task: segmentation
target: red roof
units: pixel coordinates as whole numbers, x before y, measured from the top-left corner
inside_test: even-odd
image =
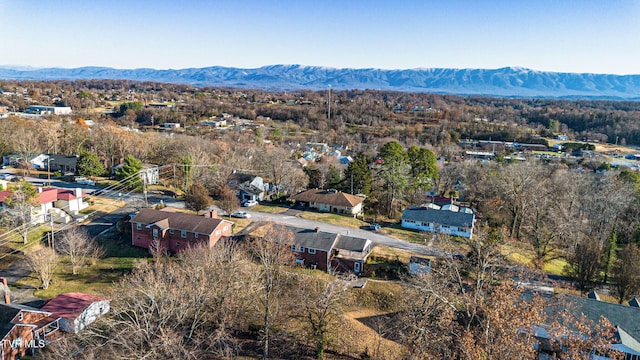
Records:
[[[55,202],[57,200],[62,200],[69,201],[77,198],[75,194],[75,190],[62,189],[54,188],[42,188],[38,195],[38,200],[40,204]],[[11,197],[11,192],[7,191],[0,191],[0,203],[3,203],[7,197]],[[86,196],[83,192],[82,197]]]
[[[95,295],[83,293],[76,292],[70,293],[61,294],[50,300],[40,309],[46,311],[47,311],[66,319],[74,319],[85,311],[89,306],[95,302],[109,300]]]
[[[11,196],[11,193],[8,191],[0,191],[0,202],[3,204],[6,198]]]

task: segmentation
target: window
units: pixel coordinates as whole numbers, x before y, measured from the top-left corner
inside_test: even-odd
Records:
[[[220,235],[221,231],[219,230],[217,230],[215,234],[218,235]]]
[[[19,314],[19,321],[23,321],[24,319],[24,314],[25,313],[21,312]]]
[[[153,235],[154,237],[158,237],[158,229],[153,229]]]
[[[296,245],[291,245],[291,249],[292,251],[296,251],[297,250]]]
[[[182,238],[186,238],[187,236],[187,232],[186,230],[182,230],[181,232],[181,236]]]
[[[176,242],[176,247],[179,247],[180,245],[180,243],[178,242]]]
[[[137,230],[141,230],[142,226],[141,223],[136,223],[136,228]]]
[[[354,265],[354,272],[359,273],[360,271],[360,265],[362,265],[358,262],[355,262]]]
[[[172,234],[174,234],[174,230],[173,229],[169,229],[169,233]]]
[[[311,254],[316,254],[316,249],[310,248],[308,248],[308,253]]]
[[[305,252],[305,248],[301,246],[299,249],[300,252]]]
[[[194,233],[194,238],[198,238],[199,234],[198,233]]]

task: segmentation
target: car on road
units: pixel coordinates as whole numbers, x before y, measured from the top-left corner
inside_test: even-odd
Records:
[[[245,200],[242,202],[242,206],[245,207],[250,207],[258,205],[258,202],[255,200]]]
[[[370,230],[376,231],[380,231],[381,230],[381,226],[377,223],[371,223],[368,228]]]
[[[244,218],[248,219],[251,218],[251,215],[248,213],[244,211],[238,211],[231,214],[231,217],[238,218]]]
[[[87,185],[94,186],[95,184],[95,182],[85,177],[75,177],[74,180],[77,183],[83,185]]]

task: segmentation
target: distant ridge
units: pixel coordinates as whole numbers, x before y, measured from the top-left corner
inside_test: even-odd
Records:
[[[315,66],[287,65],[273,65],[252,69],[216,67],[159,70],[147,68],[133,69],[115,69],[106,67],[54,68],[0,67],[0,80],[54,80],[109,79],[164,82],[197,86],[211,86],[261,89],[278,91],[307,89],[314,90],[327,89],[328,85],[337,90],[354,89],[368,89],[464,95],[478,95],[502,97],[529,97],[581,99],[640,100],[640,75],[619,75],[546,72],[514,67],[495,69],[466,69],[426,68],[402,70],[331,68]]]

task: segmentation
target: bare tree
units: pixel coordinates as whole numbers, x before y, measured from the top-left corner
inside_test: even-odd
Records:
[[[280,314],[280,304],[288,283],[295,279],[284,269],[284,265],[292,264],[292,254],[289,248],[293,235],[289,232],[272,225],[266,225],[263,237],[254,241],[250,251],[257,264],[256,278],[253,282],[256,296],[255,306],[261,317],[263,355],[263,359],[267,359],[269,355],[269,345],[271,338],[271,329]]]
[[[640,250],[635,244],[627,244],[619,253],[613,269],[613,279],[615,283],[613,289],[619,303],[622,304],[624,300],[634,296],[640,292]]]
[[[84,266],[89,260],[101,257],[104,253],[104,249],[92,238],[89,235],[86,231],[76,226],[62,232],[56,245],[57,251],[61,254],[67,256],[72,268],[72,274],[76,275],[79,267]]]
[[[572,277],[576,282],[580,290],[585,293],[589,290],[593,282],[595,281],[601,266],[602,254],[602,247],[597,239],[589,236],[583,236],[568,254],[567,259],[567,264],[564,270],[565,274]]]
[[[239,207],[239,202],[234,190],[229,187],[228,185],[224,185],[219,195],[218,206],[230,216],[232,212],[233,212]]]
[[[52,248],[46,247],[35,251],[27,253],[26,254],[27,263],[40,282],[43,289],[47,289],[49,286],[53,277],[55,268],[59,261],[58,256]]]
[[[199,183],[193,183],[187,190],[184,195],[185,207],[198,213],[203,210],[208,208],[211,203],[211,199],[209,195],[209,191],[207,189],[203,184]]]
[[[324,358],[326,349],[330,346],[332,339],[336,337],[340,332],[341,317],[343,310],[343,303],[346,299],[347,295],[347,291],[350,287],[347,281],[335,278],[328,281],[313,275],[304,275],[299,279],[300,285],[299,289],[301,296],[302,312],[301,316],[306,324],[308,328],[307,332],[311,341],[315,342],[316,352],[316,357],[320,359]]]

